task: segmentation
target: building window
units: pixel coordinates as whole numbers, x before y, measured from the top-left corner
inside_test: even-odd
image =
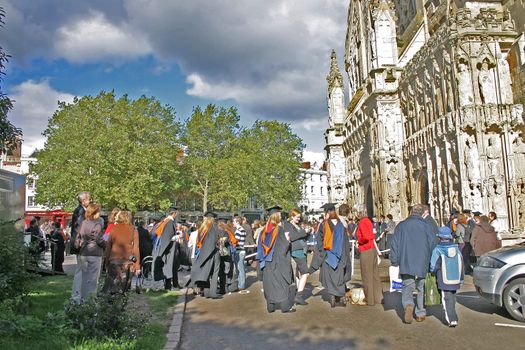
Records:
[[[31,189],[34,189],[32,190],[36,189],[37,184],[37,180],[35,179],[33,179],[31,185]]]
[[[323,187],[321,187],[320,190],[320,194],[323,195]]]
[[[322,183],[323,179],[323,175],[320,175],[320,180]]]
[[[314,186],[311,186],[311,192],[313,195],[314,191]]]
[[[28,207],[34,207],[35,205],[35,201],[34,196],[29,196],[27,197]]]

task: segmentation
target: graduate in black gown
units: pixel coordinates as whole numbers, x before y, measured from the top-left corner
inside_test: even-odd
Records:
[[[152,254],[153,256],[153,270],[154,280],[157,281],[164,280],[164,284],[165,290],[169,291],[173,288],[180,288],[178,281],[178,272],[176,268],[177,248],[176,223],[176,219],[178,215],[178,207],[172,206],[169,210],[168,216],[158,225],[163,225],[163,226],[161,235],[155,244]]]
[[[346,288],[346,284],[351,278],[351,267],[349,238],[345,227],[339,219],[335,210],[335,205],[330,203],[323,206],[325,213],[323,223],[319,226],[314,254],[311,265],[310,272],[320,269],[320,282],[329,294],[330,305],[334,308],[338,302],[343,306],[347,305],[345,296]]]
[[[220,258],[219,284],[220,294],[224,294],[235,291],[237,287],[234,282],[234,266],[233,257],[236,250],[237,240],[234,234],[233,228],[227,225],[228,217],[222,217],[218,218],[219,236],[218,246]]]
[[[51,245],[51,251],[54,264],[54,270],[58,272],[64,272],[63,268],[65,245],[65,235],[61,227],[61,223],[57,221],[54,224],[54,228],[51,234],[50,239],[54,244]]]
[[[217,248],[217,244],[219,236],[219,230],[215,222],[216,213],[207,212],[205,213],[202,225],[199,227],[196,241],[195,258],[191,270],[191,279],[196,287],[203,291],[203,296],[210,298],[217,299],[221,298],[218,294],[218,278],[220,266],[220,256]]]
[[[262,275],[264,294],[267,304],[267,309],[270,313],[280,308],[283,313],[296,311],[292,307],[295,295],[295,291],[291,286],[293,282],[293,276],[291,264],[290,242],[286,235],[281,223],[281,208],[277,206],[267,209],[270,215],[268,222],[263,229],[259,238],[258,246],[257,259],[259,263],[259,268]]]

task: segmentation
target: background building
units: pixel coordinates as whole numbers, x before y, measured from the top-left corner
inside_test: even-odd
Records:
[[[302,196],[298,206],[301,211],[305,213],[317,213],[322,211],[321,206],[328,202],[327,172],[324,168],[324,166],[320,166],[316,163],[304,162],[301,168],[301,176],[303,181]]]
[[[329,196],[341,203],[346,201],[355,209],[365,209],[370,214],[392,214],[397,221],[407,215],[409,206],[418,203],[428,203],[435,218],[442,222],[447,220],[453,209],[469,209],[484,212],[495,211],[508,229],[520,231],[525,227],[525,156],[523,108],[525,55],[523,41],[525,14],[518,12],[516,23],[511,14],[524,6],[513,1],[421,0],[352,0],[349,6],[344,65],[348,78],[349,103],[343,111],[336,107],[341,105],[341,91],[344,87],[334,53],[328,80],[329,127],[326,133],[327,143],[326,149],[330,182]],[[344,179],[343,199],[338,193],[339,188],[333,178]]]

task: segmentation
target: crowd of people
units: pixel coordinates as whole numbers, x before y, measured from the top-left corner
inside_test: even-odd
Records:
[[[463,282],[465,273],[470,273],[478,257],[500,247],[496,214],[492,212],[487,216],[468,210],[454,211],[446,225],[441,228],[431,216],[428,205],[417,204],[410,208],[409,216],[396,224],[391,215],[369,218],[365,212],[351,213],[347,204],[337,207],[330,203],[323,206],[324,214],[316,220],[302,223],[304,215],[297,208],[285,214],[279,206],[267,208],[267,221],[256,220],[250,225],[245,217],[237,216],[220,216],[208,211],[198,223],[178,223],[178,208],[172,205],[165,218],[149,223],[139,222],[133,226],[130,211],[113,208],[106,226],[100,215],[100,206],[92,202],[89,192],[83,192],[78,195],[79,204],[73,213],[70,239],[55,222],[47,235],[54,245],[57,270],[62,270],[65,242],[71,241],[71,254],[76,254],[77,262],[72,291],[72,300],[82,302],[97,292],[101,269],[106,271],[102,293],[121,293],[129,290],[132,277],[141,274],[141,261],[146,257],[151,259],[150,273],[155,281],[161,282],[165,291],[180,288],[178,273],[182,269],[190,269],[190,280],[187,285],[192,287],[195,295],[220,300],[224,295],[233,293],[246,294],[250,293],[246,281],[246,269],[255,268],[262,287],[268,313],[280,310],[284,313],[295,312],[294,305],[308,305],[305,289],[309,276],[319,270],[319,280],[331,307],[347,305],[352,269],[351,245],[355,243],[359,260],[364,298],[356,304],[374,306],[385,302],[379,271],[380,259],[388,257],[393,267],[397,268],[402,281],[401,300],[404,311],[404,323],[423,322],[426,317],[424,298],[425,282],[428,272],[436,276],[448,325],[454,328],[458,323],[455,307],[455,294]],[[44,229],[35,218],[27,229],[36,237],[35,245],[39,251],[45,248],[40,238]]]

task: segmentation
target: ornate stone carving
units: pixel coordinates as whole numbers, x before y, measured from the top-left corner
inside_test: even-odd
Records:
[[[481,98],[483,103],[488,104],[497,104],[496,91],[494,81],[494,74],[493,70],[490,66],[488,59],[485,59],[480,65],[478,76],[478,80]]]
[[[498,144],[496,137],[492,136],[488,138],[488,145],[486,149],[487,162],[488,168],[488,177],[494,179],[498,179],[503,176],[502,168],[501,163],[501,149]]]
[[[513,143],[512,148],[514,155],[514,165],[515,177],[518,181],[522,183],[525,179],[525,145],[520,134]]]
[[[469,183],[478,185],[481,181],[481,178],[479,160],[479,154],[474,135],[469,135],[466,141],[466,146],[464,152],[464,162]]]
[[[459,94],[459,103],[461,107],[473,104],[474,102],[474,94],[472,81],[471,74],[467,65],[465,62],[459,61],[458,64],[458,70],[457,79]]]

